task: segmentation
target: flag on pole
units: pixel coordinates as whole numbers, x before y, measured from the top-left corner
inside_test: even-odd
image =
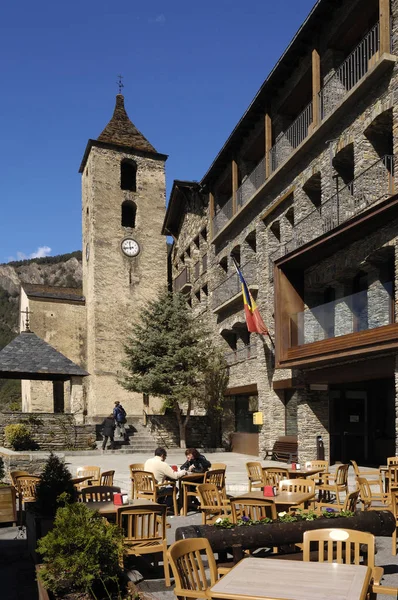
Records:
[[[258,308],[251,294],[240,269],[234,257],[233,260],[238,276],[242,286],[242,291],[247,328],[249,332],[253,332],[270,335],[264,323]]]

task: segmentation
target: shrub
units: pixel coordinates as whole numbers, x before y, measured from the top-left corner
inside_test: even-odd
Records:
[[[17,424],[11,424],[6,426],[4,430],[6,443],[10,446],[15,450],[28,450],[33,448],[35,444],[32,437],[30,428],[24,424],[19,423]]]
[[[60,597],[65,592],[91,592],[119,579],[120,573],[119,558],[122,554],[123,543],[122,532],[116,525],[107,523],[98,513],[91,510],[83,503],[73,503],[57,510],[54,527],[46,536],[39,541],[37,551],[42,555],[44,565],[40,571],[40,576],[45,587]]]
[[[41,479],[36,488],[36,495],[37,499],[36,504],[37,509],[42,515],[51,516],[55,515],[57,508],[61,505],[65,504],[65,497],[70,501],[75,501],[76,491],[72,482],[72,476],[62,460],[51,452],[41,475]],[[58,498],[63,494],[63,498]]]

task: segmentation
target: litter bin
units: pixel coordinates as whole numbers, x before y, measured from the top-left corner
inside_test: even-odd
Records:
[[[325,452],[323,440],[321,435],[318,435],[316,439],[317,456],[317,460],[325,460]]]

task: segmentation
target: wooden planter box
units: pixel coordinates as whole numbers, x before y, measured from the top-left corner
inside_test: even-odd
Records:
[[[12,522],[15,527],[17,519],[16,510],[16,497],[15,490],[13,486],[5,486],[0,488],[0,523],[8,523]]]
[[[54,517],[50,517],[39,515],[36,511],[35,503],[27,503],[26,508],[26,527],[28,550],[35,564],[39,563],[41,559],[36,550],[38,541],[48,533],[53,528],[54,522]]]

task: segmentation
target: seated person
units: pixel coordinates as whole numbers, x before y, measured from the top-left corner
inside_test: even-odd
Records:
[[[174,471],[171,466],[166,463],[165,460],[167,456],[167,451],[163,448],[160,447],[155,450],[155,454],[153,458],[147,459],[144,465],[144,470],[153,473],[157,483],[160,484],[168,480],[175,480],[187,474],[187,470]]]
[[[203,473],[207,471],[211,467],[211,463],[207,460],[205,456],[201,454],[194,448],[188,448],[185,452],[187,459],[185,463],[181,466],[181,470],[186,470],[191,473]]]

